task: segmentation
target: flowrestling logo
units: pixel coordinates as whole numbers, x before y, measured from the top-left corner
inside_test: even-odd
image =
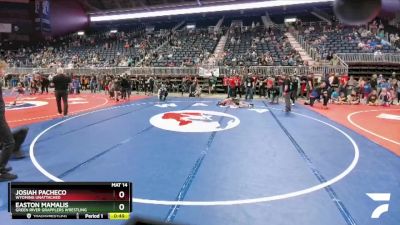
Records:
[[[16,102],[18,103],[15,105],[11,104],[7,104],[5,108],[7,110],[20,110],[32,108],[43,106],[48,104],[48,102],[44,101],[24,101],[20,102]]]
[[[149,120],[152,125],[161,129],[178,132],[210,132],[221,131],[231,129],[239,125],[241,121],[236,117],[225,113],[213,111],[193,110],[184,110],[182,111],[174,111],[163,113],[154,116]]]

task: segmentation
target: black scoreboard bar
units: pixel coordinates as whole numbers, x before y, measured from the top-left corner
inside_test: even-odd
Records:
[[[38,182],[11,182],[9,185],[9,195],[8,210],[11,214],[13,219],[109,219],[114,220],[121,219],[129,219],[132,208],[132,183],[128,182],[64,182],[60,183]]]

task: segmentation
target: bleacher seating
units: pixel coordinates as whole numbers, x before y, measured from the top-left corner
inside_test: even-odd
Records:
[[[250,27],[235,27],[230,30],[225,48],[226,56],[224,62],[225,65],[233,65],[256,66],[260,65],[269,66],[292,66],[299,65],[303,63],[298,53],[294,50],[281,30],[277,29],[267,29],[263,26],[257,26],[254,24]]]
[[[69,67],[98,66],[124,66],[133,65],[142,58],[143,58],[147,51],[156,47],[165,40],[163,36],[155,34],[146,34],[143,26],[125,30],[120,30],[116,33],[110,33],[110,31],[98,31],[79,36],[75,34],[58,38],[31,46],[25,48],[23,47],[14,51],[8,51],[4,57],[12,66],[35,67],[45,67],[59,65],[64,65]]]
[[[203,28],[204,29],[197,29],[189,30],[185,29],[177,31],[171,35],[170,40],[163,46],[159,49],[153,53],[152,57],[150,60],[150,66],[158,67],[173,66],[192,66],[201,62],[205,58],[212,54],[219,40],[219,36],[212,33],[210,34],[208,30]]]
[[[373,53],[379,49],[382,53],[397,53],[396,47],[391,46],[375,34],[361,27],[352,27],[340,25],[334,26],[321,26],[317,24],[311,27],[308,26],[301,28],[302,32],[300,34],[304,36],[305,40],[310,44],[316,48],[323,58],[331,53]]]
[[[290,44],[282,29],[275,27],[265,28],[259,16],[244,15],[226,18],[219,32],[215,33],[208,27],[216,25],[221,17],[203,17],[185,21],[188,24],[196,24],[196,28],[188,29],[184,25],[175,31],[171,29],[181,22],[155,22],[148,25],[154,27],[154,33],[146,33],[146,25],[142,24],[137,25],[123,24],[119,27],[117,33],[110,33],[110,27],[97,27],[82,36],[72,34],[28,46],[22,46],[17,49],[4,50],[5,47],[16,46],[9,43],[2,43],[0,57],[5,58],[12,67],[55,67],[61,65],[68,67],[86,67],[143,66],[161,67],[176,66],[196,66],[212,55],[222,35],[228,34],[224,48],[225,56],[216,64],[223,66],[293,66],[304,65],[300,55]],[[394,44],[390,45],[381,39],[382,32],[371,32],[361,27],[352,27],[335,24],[331,26],[315,23],[311,28],[308,22],[297,27],[300,34],[304,37],[305,41],[316,49],[323,59],[335,53],[374,53],[377,49],[384,53],[399,53]],[[396,28],[385,23],[384,25],[389,31],[396,33]],[[284,16],[277,15],[275,19],[283,20]],[[400,39],[396,39],[399,46]]]

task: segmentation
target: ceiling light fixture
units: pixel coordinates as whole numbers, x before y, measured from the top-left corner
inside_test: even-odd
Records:
[[[166,16],[181,15],[214,12],[230,11],[239,10],[254,9],[263,8],[267,8],[281,6],[297,5],[315,3],[329,2],[333,2],[335,0],[272,0],[270,1],[265,1],[246,3],[224,5],[210,6],[186,8],[166,10],[152,11],[132,13],[128,13],[109,15],[94,15],[90,16],[91,22],[108,21],[131,19],[147,18],[156,17]]]

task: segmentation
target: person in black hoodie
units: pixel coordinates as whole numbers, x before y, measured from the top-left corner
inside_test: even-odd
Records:
[[[119,96],[122,96],[122,88],[121,84],[122,80],[120,76],[118,76],[114,81],[113,88],[112,88],[114,91],[114,97],[117,102],[119,101]]]
[[[291,86],[291,81],[288,75],[285,75],[285,78],[283,84],[283,94],[285,101],[285,107],[284,111],[287,112],[291,112],[291,102],[290,104],[291,96],[291,91],[292,93]]]
[[[149,95],[153,95],[154,90],[155,82],[154,78],[151,76],[148,81],[148,85],[149,89],[148,92],[149,90]]]
[[[294,105],[296,100],[297,100],[297,96],[299,83],[297,77],[293,76],[291,78],[291,86],[290,91],[291,89],[291,95],[290,97],[292,101],[292,105]]]
[[[63,69],[58,67],[57,71],[57,75],[53,77],[53,81],[55,89],[55,94],[58,112],[60,114],[64,113],[63,114],[65,117],[68,113],[68,88],[70,83],[72,82],[70,77],[65,75]],[[63,109],[62,111],[61,104],[61,98],[63,101]]]
[[[146,96],[147,94],[147,90],[148,90],[147,86],[148,84],[146,79],[147,77],[145,76],[141,78],[141,83],[140,81],[141,86],[141,90],[143,91]]]
[[[279,86],[277,82],[275,82],[272,87],[269,88],[269,92],[270,98],[271,99],[270,104],[277,104],[279,103],[279,99],[280,91]]]
[[[48,78],[42,75],[40,80],[41,86],[41,93],[42,95],[45,91],[48,95],[49,91],[49,88],[48,90],[50,82]]]
[[[127,74],[126,76],[125,74],[121,80],[121,85],[122,99],[124,99],[124,100],[128,98],[129,100],[130,96],[130,87],[131,87],[129,82],[127,78]]]
[[[2,147],[0,153],[0,182],[9,181],[16,179],[17,175],[10,173],[11,169],[6,167],[9,160],[11,156],[15,146],[15,142],[13,136],[9,127],[6,121],[5,114],[5,104],[4,100],[2,96],[2,85],[0,82],[0,143]],[[7,64],[3,61],[0,61],[0,77],[3,77],[5,74],[5,69],[7,68]]]
[[[250,73],[245,79],[245,88],[246,92],[245,97],[246,101],[248,99],[252,100],[253,98],[253,92],[255,84],[254,80],[253,79],[250,75]]]

